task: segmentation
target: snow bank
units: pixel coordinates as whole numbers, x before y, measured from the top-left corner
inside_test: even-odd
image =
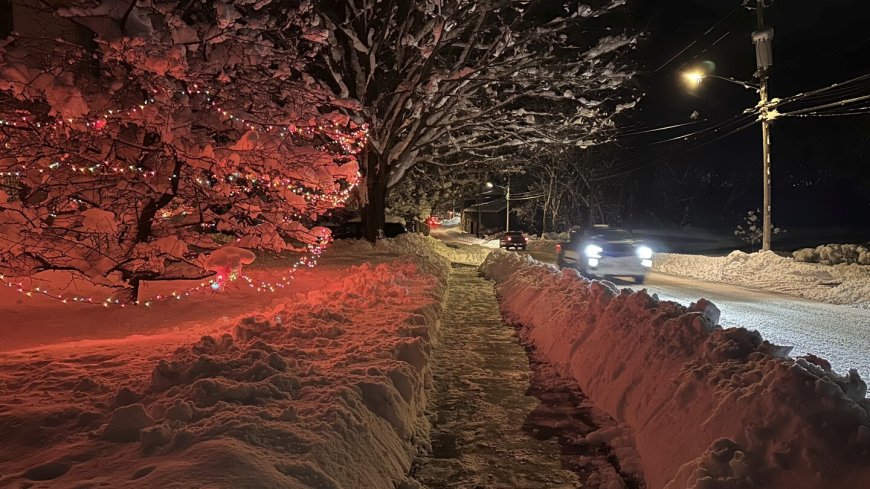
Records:
[[[672,302],[662,302],[643,291],[619,290],[607,281],[588,281],[569,268],[561,271],[517,254],[493,252],[481,267],[485,274],[496,281],[506,318],[522,325],[521,335],[567,375],[571,375],[596,405],[633,430],[648,487],[674,489],[736,487],[778,489],[870,487],[870,416],[865,384],[854,371],[844,377],[830,371],[826,361],[815,357],[789,359],[782,356],[786,351],[763,340],[756,331],[717,328],[719,310],[703,298],[688,308]]]
[[[424,413],[431,379],[429,357],[450,269],[448,262],[425,246],[414,247],[416,237],[387,241],[382,248],[414,250],[411,259],[392,252],[382,264],[354,266],[341,278],[310,291],[288,296],[271,310],[237,321],[231,331],[205,336],[192,344],[179,341],[180,335],[151,336],[64,345],[0,354],[0,407],[3,442],[0,446],[0,487],[264,487],[301,488],[413,487],[415,483],[407,478],[417,447],[427,444],[428,426]]]
[[[772,252],[746,253],[735,251],[724,257],[709,257],[705,256],[661,253],[654,257],[652,269],[658,272],[716,282],[720,282],[768,290],[828,303],[870,308],[870,267],[853,264],[829,266],[811,263],[802,263],[791,258],[781,257]]]
[[[537,252],[550,252],[555,253],[555,248],[559,241],[560,240],[547,239],[543,239],[529,238],[527,245],[527,250]]]
[[[441,240],[415,233],[405,233],[393,239],[381,240],[373,245],[365,240],[339,240],[334,243],[330,252],[346,255],[355,255],[380,251],[410,256],[428,256],[432,254],[442,257],[452,262],[476,266],[481,264],[492,250],[479,244],[447,243]]]
[[[829,244],[812,248],[804,248],[796,251],[792,254],[796,262],[819,263],[826,265],[849,264],[870,265],[870,244]]]

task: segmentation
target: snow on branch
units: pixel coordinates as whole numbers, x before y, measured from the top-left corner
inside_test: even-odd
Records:
[[[443,0],[392,3],[373,0],[337,1],[312,3],[321,24],[329,30],[322,50],[317,53],[326,69],[310,73],[337,97],[357,99],[371,128],[371,158],[378,159],[377,179],[387,177],[387,187],[394,187],[411,167],[424,161],[452,161],[457,152],[474,150],[480,164],[499,160],[499,154],[516,146],[591,146],[607,140],[614,116],[633,105],[636,98],[630,85],[635,70],[623,60],[638,39],[635,34],[611,30],[605,21],[624,1],[601,1],[593,5],[581,2],[526,2]]]
[[[202,266],[206,254],[225,245],[274,251],[311,252],[330,238],[315,226],[318,216],[344,203],[358,179],[356,154],[365,142],[366,126],[350,121],[348,104],[332,105],[329,93],[305,83],[304,68],[322,47],[305,35],[315,18],[303,8],[288,11],[280,2],[113,2],[72,1],[61,8],[47,6],[32,10],[30,2],[14,1],[15,12],[36,15],[46,26],[16,25],[16,34],[0,50],[0,122],[0,157],[0,274],[24,277],[45,270],[68,270],[102,285],[119,289],[123,300],[135,301],[140,281],[174,278],[198,279],[212,273]],[[43,29],[62,33],[54,41],[43,38]]]

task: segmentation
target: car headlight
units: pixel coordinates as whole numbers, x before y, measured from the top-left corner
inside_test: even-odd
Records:
[[[636,249],[637,256],[643,260],[648,260],[652,258],[653,254],[652,249],[646,246],[641,246]]]
[[[584,250],[584,254],[589,257],[600,257],[601,253],[603,252],[603,248],[597,245],[591,244],[586,246]]]

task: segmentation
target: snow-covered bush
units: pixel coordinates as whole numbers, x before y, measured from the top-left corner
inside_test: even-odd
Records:
[[[870,265],[870,244],[829,244],[811,248],[806,248],[795,251],[793,254],[794,259],[799,262],[818,263],[827,265],[848,264]]]
[[[741,224],[738,225],[734,232],[735,236],[752,245],[758,244],[763,239],[763,228],[760,209],[748,211]],[[772,232],[776,234],[782,233],[786,230],[777,227],[773,227]]]
[[[0,272],[15,276],[51,269],[69,270],[100,284],[121,289],[123,298],[135,299],[140,280],[202,277],[210,273],[202,267],[201,252],[232,242],[236,247],[302,251],[318,246],[329,234],[313,225],[317,216],[340,204],[359,175],[355,154],[366,132],[331,110],[321,93],[303,82],[302,69],[322,45],[306,40],[311,23],[310,13],[268,0],[253,2],[130,2],[73,0],[55,8],[56,2],[13,2],[17,33],[1,43],[0,62]],[[44,30],[61,34],[47,39]]]

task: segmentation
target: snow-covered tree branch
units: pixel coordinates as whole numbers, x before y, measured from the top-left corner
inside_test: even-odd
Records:
[[[0,60],[0,272],[21,276],[48,269],[67,269],[103,285],[121,288],[125,299],[135,299],[140,280],[204,277],[202,253],[229,243],[246,248],[303,251],[329,237],[313,225],[317,216],[340,204],[356,180],[358,165],[353,155],[363,144],[365,130],[331,109],[324,95],[301,83],[303,69],[321,47],[301,35],[314,20],[304,9],[288,9],[279,2],[90,1],[65,2],[63,8],[40,2],[13,2],[15,15],[41,25],[22,24],[2,45]]]
[[[604,23],[609,13],[623,4],[623,0],[605,0],[594,6],[575,1],[440,0],[384,2],[373,0],[325,0],[312,2],[319,20],[316,28],[325,46],[318,54],[323,69],[313,71],[319,86],[330,90],[336,99],[356,101],[371,129],[370,142],[361,165],[366,181],[364,200],[369,238],[374,238],[382,225],[387,192],[405,177],[410,168],[421,163],[444,165],[493,165],[508,161],[518,147],[529,149],[552,145],[587,147],[606,141],[613,134],[614,116],[636,103],[627,87],[634,71],[621,61],[623,53],[637,41],[631,33],[616,33]]]

